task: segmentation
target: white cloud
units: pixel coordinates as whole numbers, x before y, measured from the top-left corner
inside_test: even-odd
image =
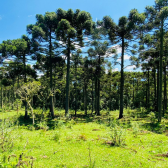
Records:
[[[128,66],[124,69],[131,70],[132,70],[137,67],[134,65],[130,65],[132,66]]]
[[[2,20],[2,16],[0,14],[0,20]]]
[[[7,62],[6,63],[14,60],[12,59],[4,59],[3,62]]]
[[[66,60],[67,59],[65,55],[61,55],[62,58]]]
[[[130,58],[130,56],[126,55],[124,55],[124,60],[129,60]],[[121,57],[117,59],[117,61],[121,61]]]
[[[37,73],[38,77],[36,78],[39,78],[43,76],[45,74],[43,72],[39,72]]]
[[[110,57],[114,56],[116,54],[119,54],[121,53],[122,49],[119,45],[115,45],[109,48],[108,49],[105,56]],[[116,53],[115,54],[113,53],[112,52],[113,49],[117,50],[116,51]]]
[[[118,68],[114,68],[113,70],[112,68],[112,72],[115,72],[120,70]]]
[[[88,37],[84,37],[84,41],[89,42],[90,41]]]
[[[34,15],[28,15],[28,17],[32,17]]]

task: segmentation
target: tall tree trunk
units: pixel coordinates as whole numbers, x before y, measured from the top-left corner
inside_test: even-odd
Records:
[[[77,62],[78,58],[76,61],[76,57],[75,59],[75,84],[74,82],[75,88],[75,115],[76,117],[77,109],[77,91],[76,87],[77,83],[77,64],[78,60]]]
[[[149,73],[149,68],[148,70],[148,91],[147,104],[147,108],[150,112],[150,86]]]
[[[14,103],[15,99],[14,86],[14,82],[15,80],[13,78],[13,82],[12,93],[12,111],[14,108]]]
[[[77,94],[76,85],[76,81],[75,84],[75,117],[77,113]]]
[[[25,53],[24,51],[23,56],[24,70],[24,83],[27,83],[26,74],[26,62]],[[25,102],[25,117],[24,115],[25,119],[28,119],[28,114],[27,107],[28,109],[27,104],[27,102],[25,100],[24,104]]]
[[[119,119],[123,118],[123,96],[124,82],[124,37],[122,37],[122,49],[121,64],[121,80],[120,95],[120,110]]]
[[[18,77],[17,84],[17,88],[18,90],[20,86],[19,81],[19,74]],[[17,115],[19,110],[19,109],[18,99],[17,101]],[[19,95],[17,93],[17,100],[18,98],[19,100]]]
[[[85,110],[85,115],[87,115],[87,84],[86,81],[84,81],[84,110]],[[85,79],[86,80],[86,79]]]
[[[50,61],[50,95],[51,93],[50,98],[50,109],[51,117],[54,118],[54,111],[53,96],[54,96],[53,93],[53,86],[52,71],[52,51],[51,36],[51,27],[50,30],[50,39],[49,44],[50,42],[49,47]]]
[[[146,83],[146,108],[148,108],[148,85]]]
[[[112,88],[111,90],[112,86],[111,81],[110,82],[110,95],[109,93],[110,97],[109,101],[110,100],[109,106],[109,110],[112,111],[112,94],[111,96]]]
[[[134,77],[133,79],[133,108],[134,106]]]
[[[165,113],[165,112],[167,109],[167,87],[166,74],[166,65],[164,68],[164,98],[163,111],[163,118]]]
[[[97,75],[95,78],[95,114],[97,114]]]
[[[162,68],[162,66],[163,62],[162,64],[163,59],[162,61],[163,55],[163,19],[161,19],[161,30],[160,45],[160,60],[159,61],[160,65],[159,70],[160,68],[159,75],[159,99],[158,103],[159,101],[158,107],[159,107],[158,122],[161,122],[162,114],[162,71],[163,73]]]
[[[2,80],[1,83],[1,109],[3,109],[3,89]]]
[[[97,99],[97,114],[99,117],[100,113],[100,54],[99,56],[98,69],[98,83],[97,94],[98,92]]]
[[[94,105],[94,97],[93,84],[93,68],[92,71],[92,77],[91,75],[92,83],[92,110],[91,114],[93,115]]]
[[[153,75],[154,83],[154,109],[156,112],[156,108],[157,98],[156,85],[156,69],[154,67],[153,71]]]
[[[158,63],[157,76],[157,113],[159,110],[159,106],[158,108],[159,100],[159,65]]]
[[[65,115],[66,117],[69,113],[69,88],[70,80],[69,82],[70,78],[70,38],[68,38],[68,46],[67,61],[67,68],[66,83],[66,100],[65,111]]]

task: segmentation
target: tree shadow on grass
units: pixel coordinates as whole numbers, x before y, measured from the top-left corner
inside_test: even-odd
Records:
[[[160,134],[164,133],[166,130],[166,126],[165,125],[161,125],[161,124],[157,122],[158,123],[146,123],[142,125],[143,128],[147,130],[155,133]]]

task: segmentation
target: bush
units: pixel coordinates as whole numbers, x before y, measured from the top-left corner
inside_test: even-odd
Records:
[[[12,132],[14,128],[13,125],[15,124],[9,120],[2,120],[4,121],[0,122],[0,152],[2,152],[2,153],[6,151],[12,150],[12,149],[14,145],[14,143],[13,142],[16,137],[14,136],[12,136]]]
[[[151,123],[154,124],[156,121],[156,117],[154,112],[150,112],[148,115],[149,118]]]
[[[64,126],[65,126],[65,121],[63,120],[54,120],[54,129],[58,129],[57,128],[59,129]]]
[[[135,122],[131,123],[131,124],[133,131],[134,136],[137,137],[137,136],[139,132],[139,124],[136,122]]]
[[[110,134],[111,140],[111,144],[115,146],[121,146],[125,144],[126,131],[120,127],[118,126],[116,126],[112,128]]]
[[[54,139],[57,143],[59,141],[60,137],[60,132],[58,131],[56,131],[53,137],[53,141]]]
[[[43,130],[46,131],[49,129],[49,128],[44,120],[42,123],[41,121],[38,125],[37,123],[38,128]]]
[[[109,124],[110,128],[113,128],[120,125],[119,120],[117,120],[113,118],[109,118]]]

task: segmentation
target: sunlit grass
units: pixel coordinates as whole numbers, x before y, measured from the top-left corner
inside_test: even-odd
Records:
[[[166,136],[167,126],[163,133],[159,133],[145,128],[143,125],[149,122],[151,120],[144,118],[138,119],[137,117],[133,117],[129,121],[130,115],[125,110],[125,118],[121,120],[117,120],[118,115],[118,111],[106,113],[108,111],[102,111],[102,116],[88,117],[73,117],[73,110],[71,113],[72,120],[66,120],[64,116],[64,110],[56,111],[56,115],[60,117],[54,121],[61,121],[57,126],[47,131],[43,129],[36,130],[37,125],[34,126],[34,130],[30,130],[30,125],[21,125],[19,122],[12,127],[10,127],[12,136],[13,146],[10,150],[2,151],[0,153],[0,166],[12,167],[12,164],[16,166],[19,162],[19,158],[20,156],[25,167],[45,168],[47,167],[51,168],[60,167],[76,168],[89,167],[107,168],[112,167],[135,167],[158,168],[156,167],[166,168],[168,159],[167,157],[162,157],[162,154],[167,154],[168,150],[168,137]],[[109,142],[111,142],[111,128],[116,126],[115,125],[124,129],[126,134],[124,144],[120,146],[115,146]],[[0,118],[6,118],[16,115],[17,117],[17,112],[11,111],[9,112],[3,113],[3,117],[0,112]],[[164,120],[165,121],[159,125],[165,124],[168,120]],[[83,112],[78,112],[78,114],[83,114]],[[20,114],[24,114],[23,110]],[[48,124],[52,124],[49,121]],[[138,123],[136,124],[130,124],[132,123]]]

